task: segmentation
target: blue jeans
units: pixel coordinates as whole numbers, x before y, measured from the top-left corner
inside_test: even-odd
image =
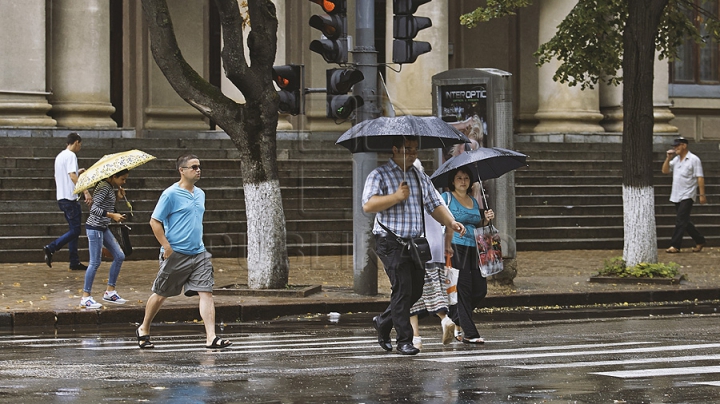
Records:
[[[108,286],[115,286],[125,256],[119,244],[109,229],[101,230],[86,229],[86,233],[88,238],[89,254],[89,261],[85,276],[83,291],[87,293],[91,293],[92,286],[96,272],[101,262],[102,250],[103,246],[109,250],[113,257],[113,261],[110,268],[108,282]]]
[[[66,199],[58,200],[59,209],[64,212],[66,221],[68,222],[69,230],[64,234],[52,242],[47,246],[51,252],[55,252],[67,244],[68,245],[70,266],[76,266],[80,264],[78,253],[78,241],[81,231],[81,206],[79,201],[73,201]]]

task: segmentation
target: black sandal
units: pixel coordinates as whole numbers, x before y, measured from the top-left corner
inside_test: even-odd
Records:
[[[139,348],[144,349],[150,349],[154,348],[154,344],[150,341],[150,334],[142,336],[139,335],[139,327],[136,331],[137,340]]]
[[[232,343],[232,342],[228,340],[224,340],[219,337],[216,336],[211,345],[205,347],[208,349],[223,349],[228,347],[233,344]]]

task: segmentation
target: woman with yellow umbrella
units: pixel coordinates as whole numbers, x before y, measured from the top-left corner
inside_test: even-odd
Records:
[[[103,297],[103,301],[116,304],[123,304],[127,302],[116,292],[116,284],[125,255],[118,242],[109,228],[112,221],[120,222],[126,219],[126,215],[115,212],[115,205],[117,198],[122,198],[127,201],[123,187],[127,180],[130,169],[139,166],[155,157],[138,150],[129,151],[105,156],[87,170],[79,177],[75,192],[79,193],[90,187],[95,186],[90,214],[86,222],[86,231],[88,239],[89,253],[89,263],[85,276],[82,296],[80,306],[87,309],[101,309],[102,305],[94,300],[91,294],[92,285],[98,268],[101,262],[103,245],[111,254],[113,259],[109,272],[107,287]]]

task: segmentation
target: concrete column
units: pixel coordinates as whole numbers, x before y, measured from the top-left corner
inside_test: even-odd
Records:
[[[432,115],[432,76],[448,69],[448,0],[436,0],[420,6],[415,16],[429,17],[432,21],[432,27],[420,31],[415,40],[430,42],[433,51],[419,56],[415,63],[402,65],[402,69],[399,74],[387,68],[387,85],[391,100],[398,115],[410,115],[427,116]],[[386,35],[386,63],[392,63],[393,35],[393,2],[388,0],[386,11],[387,18]],[[391,65],[395,70],[400,66]]]
[[[611,84],[601,83],[603,84],[599,84],[600,98],[600,110],[603,115],[603,120],[599,123],[602,125],[606,132],[623,132],[623,85],[621,84],[616,86]],[[622,70],[620,70],[617,75],[622,75]]]
[[[118,125],[109,117],[115,110],[110,101],[110,29],[109,2],[105,0],[55,0],[50,3],[52,8],[52,85],[53,95],[49,98],[53,104],[51,114],[57,121],[59,126],[78,128],[113,127]]]
[[[57,122],[47,115],[51,107],[47,100],[46,69],[46,0],[28,0],[22,1],[0,0],[0,52],[0,109],[0,126],[55,126]]]
[[[592,90],[581,90],[579,86],[572,87],[553,81],[552,77],[560,64],[557,60],[553,60],[539,68],[538,85],[539,90],[538,109],[536,117],[540,123],[534,128],[534,132],[604,132],[603,127],[599,125],[602,115],[599,110],[599,94],[597,87]],[[577,2],[576,0],[543,0],[540,4],[540,13],[539,40],[541,44],[548,41],[556,34],[557,27],[573,8]]]
[[[654,120],[653,133],[674,133],[678,132],[678,128],[669,123],[675,116],[670,109],[671,104],[669,98],[669,67],[667,59],[659,60],[659,53],[656,52],[656,58],[654,68],[653,97],[653,112]]]
[[[183,100],[173,89],[155,62],[148,45],[148,101],[145,111],[145,128],[151,130],[209,130],[209,125],[202,114]],[[207,16],[207,8],[205,0],[172,0],[168,5],[178,43],[183,55],[188,63],[203,77],[208,77],[207,49],[208,31],[206,26]]]

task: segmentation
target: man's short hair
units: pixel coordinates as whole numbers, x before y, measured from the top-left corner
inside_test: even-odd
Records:
[[[81,136],[76,133],[77,132],[73,132],[69,134],[68,133],[66,141],[67,145],[70,145],[75,143],[76,142],[82,142]]]
[[[189,160],[197,159],[200,160],[197,156],[193,154],[188,153],[182,155],[177,158],[176,163],[176,169],[180,169],[180,168],[185,166]]]
[[[684,138],[676,138],[678,139],[674,139],[672,143],[672,146],[677,146],[681,144],[688,144],[688,140]]]
[[[418,136],[412,135],[408,136],[393,136],[392,141],[392,146],[397,148],[399,149],[403,147],[405,143],[405,141],[416,141],[420,142]]]

